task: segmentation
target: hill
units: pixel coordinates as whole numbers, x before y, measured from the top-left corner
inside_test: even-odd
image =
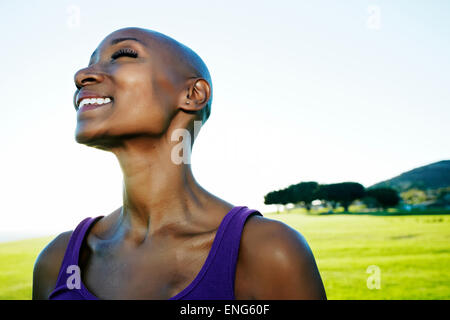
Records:
[[[412,188],[417,188],[423,190],[436,189],[450,186],[450,160],[444,160],[410,170],[388,180],[382,181],[368,188],[390,187],[400,192],[402,192]]]

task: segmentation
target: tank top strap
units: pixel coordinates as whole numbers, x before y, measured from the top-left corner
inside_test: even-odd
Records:
[[[229,268],[231,279],[233,283],[233,289],[234,285],[235,272],[238,256],[242,234],[245,223],[250,216],[254,214],[262,215],[260,212],[254,209],[250,209],[245,206],[241,206],[234,214],[229,216],[229,222],[225,225],[224,229],[223,238],[220,245],[220,249],[218,252],[218,257],[215,261],[220,263],[220,260],[224,261],[227,254],[229,257]]]
[[[263,215],[259,211],[243,206],[235,206],[223,219],[217,231],[215,239],[209,255],[204,266],[194,282],[179,294],[171,299],[196,300],[235,300],[234,290],[235,274],[242,232],[247,218],[253,214]]]
[[[66,286],[66,278],[69,276],[66,271],[70,265],[78,265],[79,255],[82,243],[84,239],[87,232],[94,222],[103,217],[104,216],[99,216],[94,218],[90,217],[86,218],[80,222],[72,233],[67,246],[57,279],[56,288],[62,285]]]

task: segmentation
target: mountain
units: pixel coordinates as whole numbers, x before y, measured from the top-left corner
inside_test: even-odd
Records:
[[[410,170],[388,180],[380,182],[368,188],[390,187],[400,192],[402,192],[412,188],[417,188],[422,190],[431,189],[435,189],[450,186],[450,160],[444,160]]]

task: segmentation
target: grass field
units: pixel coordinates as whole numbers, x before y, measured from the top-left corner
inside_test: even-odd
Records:
[[[266,217],[282,221],[294,228],[304,235],[313,250],[329,299],[450,299],[450,215],[436,215],[381,216],[354,214],[306,215],[293,211],[289,213],[265,214]],[[32,271],[34,262],[39,252],[53,237],[4,243],[0,243],[0,299],[31,299]],[[375,276],[366,272],[371,264],[379,268],[380,288],[368,289],[368,278]]]

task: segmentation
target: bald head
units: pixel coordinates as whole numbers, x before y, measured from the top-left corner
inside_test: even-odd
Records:
[[[113,39],[117,44],[117,41],[134,38],[134,40],[146,42],[153,50],[157,50],[161,53],[162,60],[165,64],[164,67],[171,71],[173,77],[178,80],[183,81],[192,78],[203,78],[209,83],[210,89],[210,97],[207,103],[200,113],[200,119],[204,124],[210,116],[213,94],[211,77],[208,68],[202,59],[192,49],[172,38],[159,32],[141,28],[132,27],[120,29],[110,34],[104,41],[110,41],[107,39]],[[121,34],[118,39],[117,34]]]

